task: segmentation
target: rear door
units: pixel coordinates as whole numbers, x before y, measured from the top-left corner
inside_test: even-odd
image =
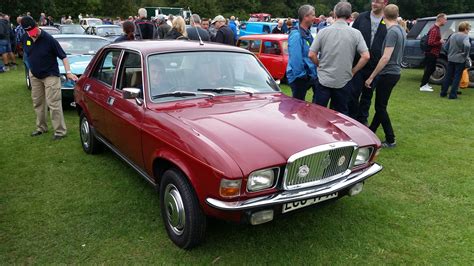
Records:
[[[124,51],[118,72],[117,79],[113,89],[109,91],[105,114],[109,140],[116,148],[138,166],[144,169],[142,150],[142,139],[141,132],[144,110],[143,92],[141,94],[141,102],[134,99],[123,99],[123,88],[138,88],[143,91],[142,69],[141,57],[138,53],[131,51]]]
[[[86,96],[85,99],[85,103],[91,116],[93,126],[102,136],[107,137],[107,134],[104,115],[104,111],[107,107],[106,104],[107,98],[112,88],[118,61],[121,54],[121,49],[107,49],[102,52],[101,57],[97,62],[90,78],[84,83],[83,89]]]
[[[270,73],[274,79],[281,79],[285,76],[286,66],[284,63],[284,58],[282,48],[279,42],[275,41],[265,40],[262,45],[260,54],[259,58]]]

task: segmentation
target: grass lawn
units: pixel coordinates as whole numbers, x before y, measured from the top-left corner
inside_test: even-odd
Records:
[[[64,110],[69,133],[66,139],[56,142],[51,141],[52,133],[34,138],[28,135],[34,130],[35,120],[29,91],[25,87],[22,67],[15,70],[0,75],[0,174],[0,264],[110,263],[211,264],[448,264],[474,265],[474,176],[473,172],[474,144],[474,89],[463,90],[462,100],[452,101],[438,97],[440,87],[435,85],[435,93],[422,93],[417,90],[422,70],[404,70],[401,80],[393,92],[389,109],[397,138],[398,148],[391,150],[383,150],[378,161],[385,167],[384,171],[367,181],[364,192],[353,198],[346,197],[334,203],[294,213],[260,226],[241,225],[211,220],[208,229],[205,243],[192,251],[184,251],[174,246],[167,236],[160,215],[158,198],[153,189],[137,174],[110,151],[94,156],[86,155],[81,148],[78,132],[78,116],[73,108]],[[380,128],[379,137],[383,138],[383,132]],[[287,93],[288,87],[282,86]]]

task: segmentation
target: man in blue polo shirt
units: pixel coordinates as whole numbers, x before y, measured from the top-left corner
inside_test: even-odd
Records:
[[[31,136],[38,136],[48,131],[46,119],[47,117],[46,106],[50,111],[54,133],[53,140],[59,140],[65,137],[67,131],[63,114],[61,96],[61,84],[59,76],[59,70],[57,58],[62,60],[67,74],[67,78],[77,82],[77,76],[73,75],[70,69],[66,54],[58,42],[48,33],[39,29],[36,24],[33,18],[29,16],[24,16],[21,21],[21,26],[28,33],[23,35],[22,41],[24,52],[27,56],[30,70],[29,76],[31,81],[33,106],[36,114],[36,129],[31,134]]]

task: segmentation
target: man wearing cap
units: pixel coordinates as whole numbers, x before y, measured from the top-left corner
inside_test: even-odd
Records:
[[[164,15],[158,15],[156,19],[157,28],[156,35],[155,39],[164,39],[167,34],[171,29],[171,26],[167,24],[166,19]]]
[[[212,23],[217,30],[216,36],[213,39],[214,42],[230,45],[235,45],[234,34],[230,28],[226,25],[226,20],[222,15],[218,15],[213,19]]]
[[[21,21],[21,25],[27,34],[22,37],[22,41],[24,52],[28,59],[28,63],[30,70],[29,76],[31,81],[31,93],[33,102],[33,106],[36,114],[36,129],[31,134],[31,136],[38,136],[48,131],[46,119],[47,118],[46,107],[48,107],[50,111],[54,131],[53,140],[59,140],[65,137],[67,131],[63,114],[61,96],[61,84],[59,76],[59,70],[57,58],[62,60],[67,74],[66,77],[74,81],[78,80],[77,76],[72,74],[68,60],[64,51],[56,39],[46,32],[39,29],[33,18],[29,16],[24,16]]]

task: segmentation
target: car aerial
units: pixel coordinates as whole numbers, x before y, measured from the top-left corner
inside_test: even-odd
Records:
[[[383,169],[375,160],[381,146],[380,140],[367,127],[348,117],[334,111],[284,95],[253,53],[234,46],[184,41],[134,41],[110,44],[99,51],[75,86],[75,99],[79,120],[80,139],[83,150],[89,154],[99,153],[102,146],[106,146],[126,162],[159,191],[161,215],[168,235],[177,246],[188,250],[203,240],[208,216],[231,221],[256,225],[271,221],[277,216],[324,201],[335,200],[346,195],[355,195],[362,192],[364,181]]]
[[[40,26],[39,28],[44,31],[52,35],[56,34],[60,34],[60,30],[58,28],[51,26]]]
[[[271,33],[273,29],[277,26],[277,23],[267,22],[245,22],[240,25],[239,30],[240,28],[239,37],[241,37],[246,35],[259,34],[267,34]]]
[[[429,30],[434,24],[436,20],[436,17],[428,17],[424,18],[418,19],[416,23],[407,35],[407,42],[406,42],[402,64],[403,67],[422,67],[425,55],[424,54],[420,47],[420,41],[423,36],[427,34]],[[458,26],[462,21],[467,21],[472,25],[474,25],[474,13],[467,14],[463,14],[447,15],[447,22],[441,29],[442,39],[447,40],[452,33],[457,32]],[[447,56],[443,51],[437,61],[437,62],[435,71],[430,78],[430,83],[437,84],[442,84],[445,77],[447,65]],[[474,86],[474,69],[470,69],[469,74],[471,83],[470,86]],[[470,29],[469,36],[471,39],[471,46],[474,47],[474,29]],[[470,56],[474,61],[474,49],[471,49]]]
[[[248,50],[254,53],[270,73],[273,78],[277,80],[285,80],[286,69],[288,62],[288,34],[264,34],[262,35],[249,35],[240,37],[237,43],[237,46]]]
[[[62,24],[58,26],[61,35],[62,34],[85,34],[85,31],[83,27],[77,24]]]
[[[103,21],[101,19],[95,18],[84,18],[80,20],[79,24],[85,29],[86,29],[91,26],[103,25]]]
[[[79,77],[83,74],[87,66],[97,51],[104,46],[110,43],[107,39],[97,36],[66,34],[52,35],[59,43],[67,55],[70,67],[72,73]],[[62,98],[64,102],[73,103],[73,94],[75,82],[66,78],[66,72],[62,61],[58,57],[58,62],[60,74]],[[26,70],[26,82],[28,89],[31,89],[28,72]]]
[[[100,36],[105,38],[112,42],[114,41],[122,35],[123,31],[121,27],[117,25],[97,25],[95,26],[91,26],[89,27],[85,30],[86,34]]]

